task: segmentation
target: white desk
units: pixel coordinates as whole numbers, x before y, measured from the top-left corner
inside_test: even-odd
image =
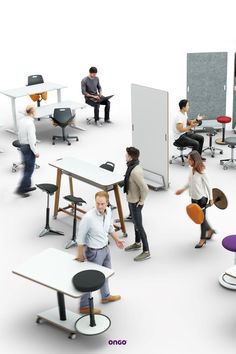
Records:
[[[37,323],[39,323],[42,319],[65,330],[70,333],[70,338],[75,338],[75,334],[76,334],[74,325],[76,320],[81,316],[65,309],[64,295],[66,295],[76,299],[80,298],[83,294],[75,289],[72,283],[73,276],[79,272],[85,270],[97,270],[102,272],[105,276],[107,278],[111,277],[114,273],[114,271],[108,268],[89,262],[84,262],[82,263],[74,260],[74,256],[70,254],[53,248],[50,248],[34,256],[22,265],[15,268],[12,272],[15,274],[42,285],[57,292],[58,306],[50,310],[41,313],[37,315]]]
[[[17,98],[39,93],[41,92],[57,90],[57,98],[58,102],[61,102],[61,90],[62,88],[66,88],[66,86],[59,84],[47,82],[45,82],[45,83],[27,86],[25,86],[18,88],[1,91],[0,92],[1,93],[11,98],[12,114],[13,118],[14,128],[13,132],[15,133],[17,130],[16,105],[15,104],[16,97]],[[12,132],[12,131],[8,129],[8,130]]]
[[[72,208],[72,204],[64,208],[60,208],[59,204],[61,181],[62,174],[69,175],[70,194],[74,196],[73,190],[73,186],[72,177],[83,182],[91,185],[103,190],[114,190],[119,218],[124,236],[127,236],[126,231],[123,214],[119,191],[119,183],[123,182],[125,176],[111,172],[89,163],[78,159],[74,157],[65,157],[67,158],[62,158],[48,164],[58,169],[57,172],[56,184],[58,188],[55,194],[54,214],[54,218],[56,218],[59,211],[73,216],[72,213],[67,211],[67,209]],[[83,210],[79,209],[79,211],[84,212]]]
[[[63,101],[61,102],[55,103],[48,105],[43,105],[39,107],[36,108],[35,119],[49,118],[53,113],[55,108],[69,108],[73,111],[74,111],[78,109],[82,109],[86,108],[86,105],[85,104],[81,104],[77,102],[68,100],[67,101]]]

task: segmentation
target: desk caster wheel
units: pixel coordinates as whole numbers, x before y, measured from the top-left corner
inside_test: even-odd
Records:
[[[55,145],[55,142],[52,142],[52,145]]]
[[[67,337],[72,340],[76,339],[76,334],[74,333],[72,333]]]
[[[76,141],[78,142],[79,140],[77,137]]]
[[[127,233],[123,233],[123,237],[126,237],[124,238],[128,237],[128,234]]]
[[[35,164],[35,169],[39,169],[41,167],[39,165]]]
[[[172,164],[174,162],[171,160],[169,160],[169,164]]]
[[[223,153],[223,151],[220,151],[221,156]]]
[[[216,157],[214,156],[216,155],[211,155],[212,158]]]
[[[16,169],[14,168],[12,168],[12,173],[15,173],[16,171]]]
[[[43,323],[43,319],[39,317],[36,319],[36,323],[39,324]]]

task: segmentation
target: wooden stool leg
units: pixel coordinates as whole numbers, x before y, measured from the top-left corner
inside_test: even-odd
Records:
[[[117,207],[119,218],[121,226],[121,230],[123,231],[124,236],[127,236],[125,223],[124,220],[122,207],[120,197],[118,184],[115,184],[114,187],[114,191]]]
[[[58,169],[57,170],[56,184],[58,188],[55,194],[54,211],[54,218],[56,218],[58,213],[59,208],[59,204],[60,192],[61,182],[62,170]]]

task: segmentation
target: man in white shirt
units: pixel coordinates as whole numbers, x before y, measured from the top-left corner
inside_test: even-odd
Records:
[[[101,191],[96,193],[95,197],[96,207],[87,212],[80,222],[77,239],[78,247],[77,261],[84,262],[86,258],[87,260],[108,268],[111,268],[111,262],[110,251],[108,245],[108,235],[111,235],[118,248],[123,249],[124,245],[124,241],[120,240],[112,225],[112,217],[111,210],[108,206],[109,200],[109,194],[105,191]],[[108,280],[106,280],[104,285],[100,290],[103,304],[120,300],[121,299],[120,295],[110,295],[110,292],[108,284]],[[85,294],[81,297],[80,306],[80,313],[85,314],[89,314],[89,294]],[[101,310],[94,308],[94,314],[99,314]]]
[[[31,186],[31,178],[34,170],[35,164],[35,158],[38,158],[39,156],[36,145],[36,134],[34,121],[35,111],[35,107],[29,104],[26,108],[26,112],[23,118],[19,119],[18,124],[18,136],[21,147],[22,157],[23,155],[24,169],[23,176],[18,188],[15,192],[23,197],[27,197],[29,196],[28,192],[34,191],[36,188]]]
[[[187,114],[189,110],[189,103],[187,99],[184,99],[179,102],[179,106],[180,110],[176,116],[174,122],[174,135],[175,143],[182,147],[191,146],[193,151],[194,150],[198,151],[201,156],[204,142],[204,137],[201,135],[193,133],[192,130],[195,127],[201,124],[202,116],[198,115],[196,119],[189,119]],[[206,159],[202,157],[202,160],[205,161]]]

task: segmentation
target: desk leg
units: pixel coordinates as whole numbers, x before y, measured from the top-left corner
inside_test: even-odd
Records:
[[[61,102],[61,89],[57,89],[57,101],[60,102]]]
[[[61,182],[62,171],[59,169],[57,169],[57,171],[56,184],[58,188],[55,194],[54,212],[54,219],[56,219],[58,213],[59,205],[60,192]]]
[[[60,292],[57,292],[58,305],[59,311],[60,320],[62,321],[66,321],[66,314],[65,303],[64,294]]]
[[[74,195],[73,182],[73,180],[71,176],[69,176],[69,180],[70,194],[73,195]]]
[[[16,111],[15,98],[11,97],[11,101],[12,115],[13,119],[14,127],[13,129],[7,129],[5,130],[11,133],[16,134],[17,134],[17,126]]]
[[[126,228],[124,220],[122,207],[120,197],[119,191],[119,187],[118,184],[115,184],[114,187],[114,192],[117,206],[119,218],[121,226],[121,228],[123,232],[123,236],[126,237],[127,237]]]

